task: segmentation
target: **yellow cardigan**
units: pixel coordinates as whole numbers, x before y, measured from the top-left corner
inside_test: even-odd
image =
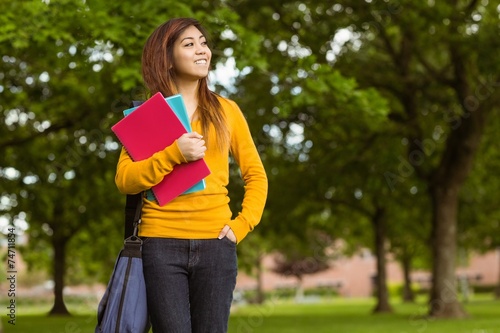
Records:
[[[268,186],[267,177],[244,116],[234,101],[218,96],[224,113],[230,134],[230,146],[221,151],[215,145],[216,138],[215,129],[211,128],[205,159],[211,173],[205,180],[207,185],[204,190],[180,196],[163,206],[159,206],[155,201],[150,201],[145,198],[139,235],[146,237],[159,237],[189,239],[205,239],[216,238],[224,225],[228,224],[236,235],[238,243],[260,222],[266,201]],[[134,162],[123,148],[118,162],[115,182],[120,192],[126,194],[135,194],[146,190],[157,184],[170,172],[176,164],[187,162],[175,143],[145,160]],[[245,184],[245,193],[241,211],[234,220],[231,220],[232,213],[229,207],[228,191],[226,187],[229,181],[229,151],[239,167]],[[200,120],[191,123],[193,130],[203,135]]]

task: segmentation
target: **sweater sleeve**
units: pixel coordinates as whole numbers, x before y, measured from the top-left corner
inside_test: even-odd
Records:
[[[139,161],[133,161],[124,148],[122,149],[117,166],[115,178],[115,182],[120,192],[124,194],[135,194],[148,189],[161,182],[165,175],[171,172],[175,165],[187,162],[181,152],[176,141],[173,144],[154,154],[149,158]]]
[[[232,121],[231,140],[231,152],[240,169],[244,185],[245,192],[242,204],[242,209],[234,220],[230,222],[230,226],[235,234],[238,243],[260,222],[267,198],[268,184],[267,176],[264,167],[252,138],[247,122],[238,106],[234,102],[230,101],[232,107],[231,114]]]

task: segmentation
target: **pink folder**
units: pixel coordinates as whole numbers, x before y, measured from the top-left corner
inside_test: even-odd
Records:
[[[122,119],[111,128],[134,161],[139,161],[147,158],[169,146],[187,131],[159,91],[153,96],[141,105],[133,112]],[[163,180],[152,188],[159,205],[163,206],[210,174],[210,170],[204,160],[202,159],[193,162],[177,164],[172,171],[165,176]]]

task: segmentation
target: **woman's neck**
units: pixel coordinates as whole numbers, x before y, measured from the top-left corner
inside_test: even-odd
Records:
[[[198,87],[199,81],[191,81],[189,82],[183,82],[182,84],[178,84],[177,89],[178,87],[178,93],[182,95],[187,111],[190,121],[197,119],[195,113],[198,106]]]

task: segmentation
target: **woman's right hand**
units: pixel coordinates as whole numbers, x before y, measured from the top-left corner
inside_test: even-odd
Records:
[[[205,142],[203,139],[203,136],[196,132],[189,132],[191,133],[186,133],[177,139],[177,143],[180,150],[183,155],[188,162],[196,161],[204,157],[206,149]]]

